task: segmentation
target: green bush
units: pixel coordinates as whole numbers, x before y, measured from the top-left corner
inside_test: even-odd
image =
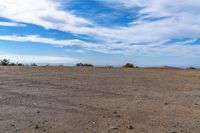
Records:
[[[0,60],[0,65],[3,66],[25,66],[21,63],[14,63],[9,61],[11,60],[7,59],[4,59]]]
[[[75,65],[78,67],[84,66],[87,67],[93,67],[93,65],[92,64],[84,63],[79,63]]]
[[[2,59],[1,61],[0,59],[0,65],[4,66],[8,66],[10,64],[10,60],[6,59]]]
[[[38,65],[34,63],[30,65],[33,67],[36,67]]]
[[[130,63],[127,63],[122,67],[127,68],[135,68],[135,66],[134,65]]]
[[[186,69],[197,69],[194,67],[189,67]]]

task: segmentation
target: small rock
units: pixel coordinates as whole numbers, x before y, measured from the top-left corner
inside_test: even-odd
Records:
[[[195,105],[198,105],[198,103],[195,103]]]
[[[40,113],[40,111],[37,111],[37,113]]]
[[[118,128],[118,127],[111,126],[110,129],[115,130],[119,129]]]
[[[35,107],[36,105],[36,103],[34,103],[33,102],[32,107]]]
[[[117,114],[117,111],[112,112],[115,114]]]
[[[165,104],[164,102],[164,105],[168,105],[167,101]]]
[[[131,125],[128,125],[127,128],[129,129],[133,129],[135,128]]]
[[[116,115],[117,118],[122,117],[120,115]]]
[[[36,124],[35,129],[39,129],[39,126],[37,125]]]
[[[16,125],[12,124],[11,123],[10,127],[14,127]]]

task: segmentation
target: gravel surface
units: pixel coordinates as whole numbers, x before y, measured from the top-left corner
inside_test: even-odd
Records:
[[[110,68],[87,68],[53,67],[0,67],[0,133],[89,133],[200,133],[200,70],[161,69],[132,69]]]

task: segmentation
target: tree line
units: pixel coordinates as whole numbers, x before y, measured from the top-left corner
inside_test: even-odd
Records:
[[[0,66],[26,66],[24,64],[20,63],[16,62],[18,63],[10,62],[10,60],[8,59],[1,59],[0,62]],[[32,66],[36,66],[38,65],[34,63],[32,64],[30,65]]]
[[[21,64],[23,63],[17,63],[19,62],[15,63],[9,61],[11,60],[7,59],[1,59],[0,62],[0,66],[27,66],[27,65]],[[79,67],[94,67],[94,65],[87,63],[78,63],[74,66]],[[127,63],[121,67],[126,68],[139,68],[139,66],[137,66],[131,63]],[[31,63],[33,64],[28,65],[29,66],[33,66],[34,67],[39,66],[35,63]],[[197,69],[194,67],[189,67],[186,69]],[[112,66],[104,66],[107,68],[112,68]]]

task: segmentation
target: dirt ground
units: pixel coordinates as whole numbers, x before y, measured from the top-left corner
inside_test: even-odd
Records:
[[[0,67],[0,133],[89,133],[200,133],[200,70],[161,69],[131,69],[109,68],[81,68],[59,67]]]

